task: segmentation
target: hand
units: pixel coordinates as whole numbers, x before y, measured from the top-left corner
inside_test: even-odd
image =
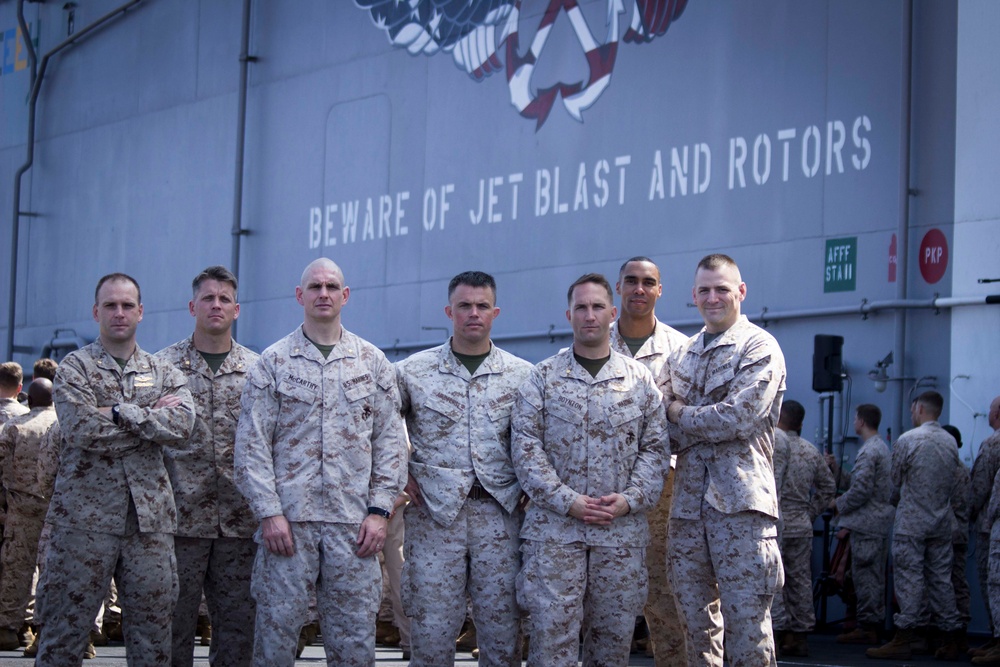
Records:
[[[382,550],[386,538],[387,530],[387,519],[377,514],[369,514],[362,522],[356,542],[359,548],[355,555],[364,558],[373,556]]]
[[[594,501],[587,504],[587,516],[584,517],[584,522],[599,525],[610,525],[614,519],[629,513],[630,507],[626,499],[620,494],[614,493],[602,497]]]
[[[423,501],[419,486],[416,480],[412,476],[408,474],[408,479],[403,491],[409,496],[412,503],[417,507],[423,506]]]
[[[837,508],[836,503],[836,498],[830,500],[827,506],[827,509],[834,510],[838,509]]]
[[[168,394],[163,396],[154,404],[153,409],[177,407],[182,404],[182,399],[179,395],[173,394]]]
[[[262,522],[262,535],[264,546],[272,553],[283,556],[291,556],[296,552],[289,522],[282,514],[264,518]]]
[[[688,405],[681,399],[676,399],[670,403],[667,409],[667,417],[669,422],[676,424],[678,423],[681,409]]]
[[[850,533],[850,530],[846,528],[841,528],[836,534],[837,540],[843,540],[849,537]]]
[[[405,506],[409,499],[405,492],[399,495],[394,502],[392,510],[391,510],[389,519],[391,520],[395,515],[400,508]]]

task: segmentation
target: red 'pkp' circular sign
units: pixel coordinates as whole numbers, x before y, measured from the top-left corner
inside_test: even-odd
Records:
[[[947,241],[943,233],[935,228],[928,231],[922,239],[919,250],[919,265],[921,274],[925,281],[930,284],[937,283],[943,276],[947,268],[948,260],[948,250]]]

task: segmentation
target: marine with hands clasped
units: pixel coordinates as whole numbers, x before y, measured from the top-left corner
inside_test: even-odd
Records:
[[[188,306],[196,324],[192,335],[160,351],[156,356],[183,373],[195,402],[196,416],[194,432],[184,447],[165,447],[164,453],[178,511],[178,526],[174,541],[178,572],[179,594],[173,617],[172,667],[189,667],[193,664],[194,638],[203,591],[212,623],[210,662],[216,667],[250,666],[252,659],[255,609],[250,590],[251,573],[257,546],[252,537],[258,524],[233,479],[235,433],[240,411],[240,398],[249,370],[257,363],[258,355],[232,339],[232,326],[240,314],[236,277],[223,266],[212,266],[199,273],[192,282],[193,297]]]
[[[662,488],[667,442],[666,425],[662,397],[649,371],[641,364],[611,349],[609,333],[616,315],[610,283],[600,274],[585,274],[569,287],[567,316],[573,328],[573,345],[537,365],[520,389],[512,418],[512,459],[520,484],[530,498],[521,534],[524,563],[517,579],[518,602],[529,613],[530,639],[529,666],[546,667],[576,665],[582,631],[584,665],[627,666],[635,616],[640,613],[647,593],[645,553],[650,534],[645,513],[658,501]]]
[[[496,305],[496,286],[493,277],[477,270],[457,274],[450,282],[446,310],[454,331],[447,344],[417,353],[396,364],[401,403],[410,442],[409,480],[405,490],[412,501],[405,514],[406,533],[402,593],[404,609],[411,620],[411,665],[430,667],[454,663],[456,640],[466,615],[466,596],[470,597],[480,653],[478,663],[492,667],[520,666],[519,613],[515,596],[515,578],[520,567],[521,490],[510,459],[510,414],[518,389],[531,371],[532,365],[498,348],[490,340],[491,325],[501,311]]]
[[[406,447],[394,369],[381,351],[341,326],[341,310],[351,294],[338,265],[323,257],[307,265],[295,293],[304,311],[303,325],[264,351],[245,384],[236,439],[235,480],[261,525],[251,588],[257,603],[254,664],[293,665],[300,628],[308,621],[310,600],[315,594],[328,664],[349,667],[375,665],[375,619],[381,596],[381,574],[376,555],[384,546],[387,517],[406,480]]]
[[[677,476],[669,528],[671,547],[669,558],[677,598],[687,629],[688,664],[723,666],[723,638],[727,662],[734,667],[776,665],[770,614],[771,598],[784,582],[777,537],[778,502],[772,463],[776,426],[786,378],[783,355],[774,337],[741,315],[741,304],[748,292],[735,260],[723,254],[704,256],[697,266],[692,296],[706,325],[671,357],[669,379],[663,393],[674,395],[668,406],[672,450],[677,456]]]
[[[56,667],[81,664],[93,621],[114,576],[119,589],[127,656],[131,665],[170,665],[172,612],[178,594],[173,538],[177,525],[174,497],[162,455],[164,445],[182,447],[191,434],[194,423],[194,405],[183,374],[137,347],[135,336],[143,311],[139,286],[132,277],[119,273],[104,276],[97,285],[93,315],[101,330],[97,341],[69,354],[59,366],[54,385],[54,400],[62,437],[59,467],[46,521],[52,526],[35,611],[44,621],[35,664]]]

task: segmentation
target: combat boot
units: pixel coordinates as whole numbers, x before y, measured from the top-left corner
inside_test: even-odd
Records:
[[[14,651],[21,648],[20,640],[16,631],[9,628],[0,628],[0,651]]]
[[[1000,639],[993,637],[990,640],[981,646],[975,648],[971,648],[968,650],[968,654],[973,657],[985,655],[998,646],[1000,646]]]
[[[784,656],[793,657],[808,657],[809,653],[808,648],[808,633],[796,632],[787,633],[789,638],[781,649]]]
[[[993,642],[991,646],[981,654],[972,657],[972,663],[976,665],[987,666],[1000,666],[1000,642]]]
[[[877,631],[873,629],[864,627],[859,625],[851,631],[837,635],[836,642],[840,644],[867,645],[878,645],[878,639]]]
[[[866,649],[866,655],[871,658],[882,659],[909,659],[912,655],[911,643],[915,637],[915,631],[912,629],[897,629],[897,630],[892,640],[880,647]]]
[[[959,634],[965,631],[957,630],[945,634],[946,638],[944,644],[935,651],[934,658],[938,660],[953,661],[962,660],[966,658],[965,652],[961,650],[959,643]]]

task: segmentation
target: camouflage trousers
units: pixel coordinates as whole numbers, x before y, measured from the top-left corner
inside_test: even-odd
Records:
[[[170,666],[171,644],[171,620],[178,588],[172,535],[161,533],[139,533],[133,509],[129,514],[125,536],[86,532],[62,526],[52,526],[44,566],[44,572],[37,594],[37,609],[44,622],[36,663],[40,667],[67,667],[81,664],[94,619],[106,596],[113,575],[116,581],[122,610],[123,632],[130,666],[151,665]]]
[[[956,601],[956,607],[962,628],[967,627],[971,619],[971,593],[967,575],[968,545],[955,543],[953,547],[953,555],[951,579]]]
[[[671,518],[669,527],[671,543],[670,561],[677,600],[687,628],[688,664],[723,666],[723,636],[725,636],[726,657],[731,667],[756,667],[776,665],[770,610],[773,594],[782,587],[784,579],[777,539],[776,520],[756,512],[743,512],[727,516],[704,504],[701,520]]]
[[[863,625],[883,627],[885,620],[885,587],[886,567],[889,545],[888,536],[870,535],[852,531],[849,536],[850,542],[851,574],[853,580],[857,601],[857,621]]]
[[[981,547],[983,551],[988,551],[987,579],[988,583],[988,609],[991,614],[992,633],[994,637],[1000,637],[1000,522],[997,522],[988,542],[983,543]],[[981,532],[977,537],[983,536]]]
[[[3,529],[4,538],[0,553],[0,628],[19,630],[23,624],[32,620],[31,609],[34,605],[34,588],[33,583],[37,560],[38,546],[48,504],[47,500],[11,491],[7,493],[7,508],[6,522]]]
[[[409,648],[411,644],[411,623],[403,609],[401,599],[401,585],[402,571],[404,564],[404,539],[405,535],[404,518],[404,512],[402,508],[394,513],[388,521],[386,538],[381,554],[384,567],[383,574],[384,583],[382,608],[388,603],[389,610],[385,620],[391,619],[398,630],[400,635],[400,648]],[[383,610],[380,609],[379,618],[383,619]]]
[[[517,577],[517,600],[529,615],[528,622],[531,641],[527,663],[531,667],[576,667],[581,629],[583,633],[583,667],[625,667],[628,663],[636,615],[640,613],[647,595],[645,548],[588,546],[581,543],[557,544],[528,540],[522,545],[523,565]]]
[[[975,542],[974,546],[978,578],[983,602],[986,608],[987,615],[991,620],[993,617],[993,606],[994,594],[990,589],[991,556],[992,548],[991,544],[990,533],[980,531],[975,533]]]
[[[517,509],[511,516],[493,499],[466,500],[455,520],[447,528],[433,520],[426,508],[410,505],[406,510],[406,555],[402,579],[402,599],[404,610],[410,618],[412,667],[431,667],[454,663],[457,639],[466,616],[466,597],[470,597],[480,653],[479,664],[485,667],[508,667],[521,665],[519,611],[516,600],[515,581],[520,567],[520,543],[519,534],[523,513]]]
[[[650,543],[647,548],[646,559],[648,573],[649,591],[643,612],[649,629],[650,640],[653,646],[655,667],[687,667],[687,658],[685,632],[671,582],[668,560],[669,544],[668,527],[676,469],[669,468],[661,496],[656,506],[647,513],[650,532]]]
[[[781,538],[781,558],[784,571],[784,585],[773,597],[771,611],[773,627],[777,630],[804,633],[812,631],[815,625],[815,617],[812,588],[812,537],[786,537]]]
[[[924,538],[897,534],[893,536],[892,551],[894,567],[894,587],[900,610],[893,618],[898,629],[912,629],[924,624],[926,615],[923,611],[923,605],[929,602],[930,620],[935,626],[944,631],[952,631],[961,628],[951,577],[953,553],[951,536],[940,538]]]
[[[178,600],[173,615],[172,667],[192,667],[197,622],[203,590],[211,620],[212,638],[209,659],[214,667],[247,667],[252,664],[255,608],[250,592],[251,575],[257,546],[253,539],[225,538],[206,539],[175,536],[174,540],[179,586]]]
[[[291,528],[295,552],[289,557],[273,554],[262,546],[258,548],[253,570],[252,593],[257,603],[253,664],[271,667],[293,666],[300,629],[309,619],[310,600],[316,599],[327,662],[332,667],[375,667],[375,621],[381,595],[381,573],[376,556],[358,558],[356,539],[361,525],[318,522],[291,522]]]

